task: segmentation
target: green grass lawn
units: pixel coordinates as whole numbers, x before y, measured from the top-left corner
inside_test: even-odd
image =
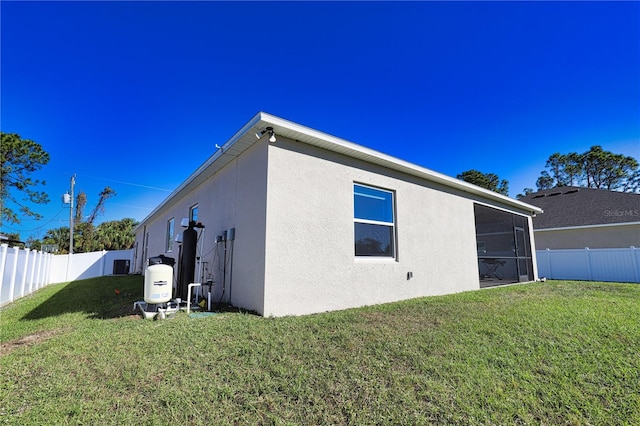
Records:
[[[227,312],[204,318],[189,318],[184,312],[164,321],[143,320],[131,312],[133,301],[142,299],[143,282],[140,276],[102,278],[49,286],[0,310],[1,348],[0,424],[25,425],[82,424],[94,425],[327,424],[455,424],[640,425],[640,285],[561,281],[527,284],[301,317],[263,318],[247,313]]]

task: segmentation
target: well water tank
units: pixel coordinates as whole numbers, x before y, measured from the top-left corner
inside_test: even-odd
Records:
[[[144,292],[144,299],[147,303],[152,304],[167,303],[172,297],[173,267],[166,264],[154,264],[148,266],[145,271]]]

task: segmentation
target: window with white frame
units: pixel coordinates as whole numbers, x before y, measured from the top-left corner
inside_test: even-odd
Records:
[[[189,218],[190,222],[194,222],[197,223],[198,221],[198,204],[191,206],[190,209]]]
[[[354,183],[354,214],[355,256],[389,257],[395,258],[395,227],[394,204],[394,193],[390,191]]]
[[[172,250],[174,238],[173,236],[174,234],[174,228],[175,220],[176,219],[172,218],[167,221],[166,246],[166,252],[171,252]]]

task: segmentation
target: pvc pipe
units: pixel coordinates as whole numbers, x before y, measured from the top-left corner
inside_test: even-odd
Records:
[[[191,289],[194,287],[200,287],[201,285],[201,283],[190,283],[192,284],[188,284],[187,304],[187,309],[186,311],[188,315],[190,313],[191,297]]]

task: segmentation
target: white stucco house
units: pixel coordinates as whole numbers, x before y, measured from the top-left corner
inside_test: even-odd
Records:
[[[531,217],[543,211],[539,208],[298,124],[260,112],[219,148],[205,162],[142,221],[136,229],[135,270],[142,271],[148,258],[162,254],[180,261],[180,244],[174,240],[182,231],[181,220],[187,217],[205,226],[199,232],[197,249],[198,263],[195,281],[213,281],[213,298],[267,316],[300,315],[478,289],[485,286],[537,280]]]

